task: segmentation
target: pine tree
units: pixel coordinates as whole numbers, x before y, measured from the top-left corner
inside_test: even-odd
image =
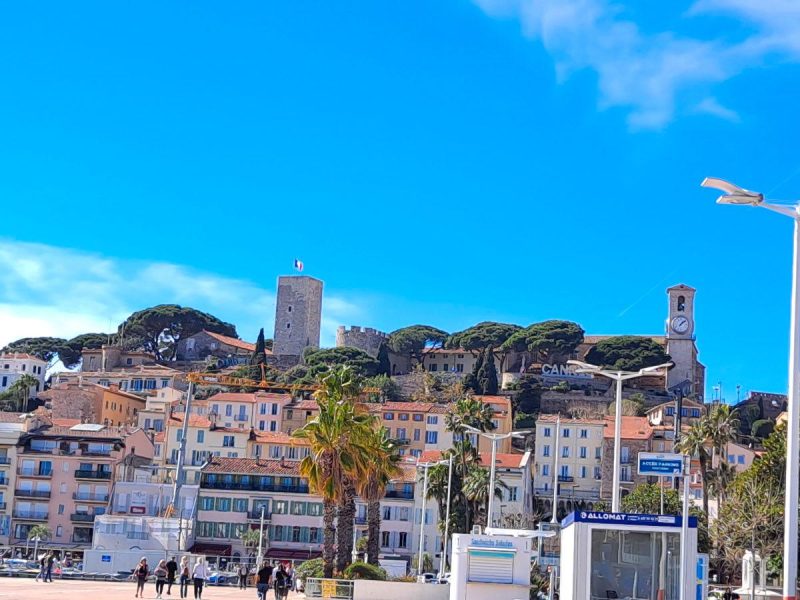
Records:
[[[391,366],[389,357],[388,346],[386,342],[381,343],[377,357],[379,364],[377,372],[378,375],[384,375],[391,376]]]
[[[262,376],[261,367],[262,364],[266,364],[266,356],[265,351],[266,347],[265,342],[264,329],[261,327],[257,340],[254,352],[249,359],[251,378],[257,380],[261,380]]]
[[[476,393],[487,395],[493,395],[497,394],[498,388],[498,377],[494,357],[493,350],[487,347],[483,356],[482,364],[477,374],[477,387],[479,391]]]
[[[481,394],[482,392],[479,385],[479,374],[483,366],[484,358],[484,353],[479,353],[472,370],[464,379],[464,387],[476,394]]]

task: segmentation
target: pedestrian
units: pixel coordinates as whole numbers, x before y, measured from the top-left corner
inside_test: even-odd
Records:
[[[276,600],[283,600],[288,596],[289,588],[289,576],[283,563],[280,563],[278,569],[275,573],[274,577],[275,581],[275,592]]]
[[[166,565],[167,571],[167,590],[166,594],[171,596],[171,589],[175,581],[176,575],[178,568],[178,564],[174,555]]]
[[[240,563],[237,571],[238,577],[239,589],[247,590],[247,579],[249,570],[244,562]]]
[[[156,579],[155,586],[157,599],[161,599],[164,587],[168,574],[165,560],[161,559],[155,568],[153,573]]]
[[[257,581],[256,586],[257,588],[258,600],[267,600],[267,594],[271,581],[273,568],[266,559],[264,560],[257,573]]]
[[[187,555],[181,558],[180,569],[180,598],[187,598],[188,594],[188,586],[191,576],[189,564]]]
[[[208,577],[208,569],[204,560],[202,557],[198,557],[192,571],[192,575],[194,588],[194,596],[195,600],[201,600],[204,583]]]
[[[47,556],[46,570],[45,575],[45,581],[52,582],[52,577],[53,565],[55,561],[55,554],[51,551]]]
[[[295,571],[292,563],[290,563],[287,570],[287,574],[289,579],[289,590],[295,592],[296,592],[296,586]]]
[[[39,572],[34,580],[37,581],[41,578],[44,583],[46,568],[46,561],[47,553],[43,553],[39,558]]]
[[[135,597],[143,598],[144,590],[144,586],[149,573],[149,569],[146,557],[142,557],[135,569],[133,574],[137,585]]]

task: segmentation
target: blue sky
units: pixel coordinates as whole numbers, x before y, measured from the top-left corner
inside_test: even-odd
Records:
[[[7,5],[0,19],[0,132],[0,344],[23,335],[69,335],[114,324],[131,311],[157,302],[182,302],[235,322],[246,340],[272,323],[275,280],[300,256],[309,274],[326,280],[325,342],[340,322],[389,329],[421,321],[454,331],[486,318],[524,324],[552,317],[575,319],[590,333],[661,333],[668,285],[682,281],[698,288],[698,343],[711,385],[722,380],[730,400],[734,389],[786,390],[791,222],[763,210],[714,206],[715,194],[697,186],[705,175],[721,176],[780,199],[800,198],[797,107],[800,103],[800,8],[791,0],[700,0],[696,2],[641,3],[598,0],[466,0],[324,3],[297,1],[289,3],[48,3]]]

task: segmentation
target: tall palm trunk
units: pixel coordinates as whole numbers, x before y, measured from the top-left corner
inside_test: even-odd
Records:
[[[336,516],[336,507],[333,501],[323,498],[323,569],[325,578],[332,578],[334,569],[335,553],[334,547],[336,531],[334,524]]]
[[[380,500],[369,502],[367,508],[368,537],[367,550],[368,563],[375,565],[380,565],[378,560],[380,549],[380,535],[381,517]]]
[[[701,452],[699,456],[700,470],[702,482],[703,503],[702,503],[707,525],[709,520],[708,505],[709,500],[708,497],[708,491],[707,478],[708,470],[707,459],[704,453]]]
[[[341,573],[350,563],[352,558],[353,544],[354,523],[356,510],[355,507],[355,490],[352,481],[348,480],[345,485],[345,493],[338,507],[337,536],[337,548],[336,567],[337,571]]]

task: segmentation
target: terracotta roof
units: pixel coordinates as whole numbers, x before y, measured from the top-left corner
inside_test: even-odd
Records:
[[[498,453],[496,456],[496,467],[503,468],[522,468],[526,454],[503,453]],[[442,459],[443,452],[438,450],[430,450],[422,453],[419,458],[419,462],[424,463],[436,462]],[[484,452],[479,455],[480,464],[485,467],[489,467],[491,463],[491,452]]]
[[[449,414],[452,410],[452,405],[448,404],[433,404],[430,410],[430,413],[439,414]]]
[[[210,428],[211,426],[211,421],[205,416],[192,413],[189,418],[189,427]],[[170,419],[170,425],[182,425],[184,418],[184,413],[178,413],[172,415]]]
[[[182,371],[161,365],[139,365],[122,368],[117,368],[107,371],[61,371],[56,374],[62,376],[87,377],[111,378],[123,376],[143,377],[150,376],[175,376],[182,375]]]
[[[81,419],[59,418],[52,418],[51,421],[53,426],[67,427],[71,427],[81,423]]]
[[[23,415],[28,413],[6,412],[0,412],[0,422],[7,423],[23,423]]]
[[[275,432],[254,430],[255,443],[262,443],[283,444],[308,446],[309,444],[308,440],[296,438],[289,434],[282,432]]]
[[[622,416],[622,420],[621,439],[640,439],[638,440],[648,439],[652,437],[653,430],[646,417]],[[615,417],[606,417],[606,427],[604,434],[604,438],[613,438],[615,434]]]
[[[605,425],[607,422],[603,419],[585,419],[561,417],[561,424],[578,425],[582,424],[599,425]],[[541,422],[544,423],[556,423],[558,419],[558,415],[552,414],[540,414],[537,420],[537,423]]]
[[[510,409],[510,399],[504,396],[494,395],[476,395],[475,398],[485,404],[496,405],[502,406],[499,411],[495,408],[496,412],[508,412]]]
[[[299,475],[299,461],[289,461],[258,459],[240,458],[232,458],[212,457],[209,463],[202,468],[203,473],[245,474],[258,475],[280,475],[295,476]]]
[[[118,428],[114,427],[106,427],[98,431],[84,430],[73,430],[74,425],[68,427],[64,426],[53,425],[48,427],[41,428],[29,433],[30,437],[48,437],[71,438],[92,438],[107,439],[111,440],[116,439],[124,439],[125,433]]]
[[[421,412],[428,413],[434,405],[434,403],[419,402],[386,402],[386,403],[374,405],[380,408],[384,412]]]
[[[286,408],[296,409],[303,410],[319,410],[319,404],[314,400],[301,400],[287,406]]]
[[[0,354],[0,359],[12,359],[35,360],[46,364],[47,361],[45,361],[38,357],[27,353],[15,353],[4,353]]]
[[[235,338],[212,332],[203,329],[203,332],[222,343],[249,351],[250,352],[254,352],[256,348],[256,344],[251,343]],[[265,349],[265,354],[270,355],[273,353],[269,349]]]
[[[164,431],[160,431],[155,434],[154,438],[154,442],[162,442],[162,443],[166,441],[166,432]]]
[[[404,464],[399,465],[401,470],[401,474],[397,477],[391,480],[394,482],[409,483],[415,483],[417,479],[417,470],[416,465]]]

